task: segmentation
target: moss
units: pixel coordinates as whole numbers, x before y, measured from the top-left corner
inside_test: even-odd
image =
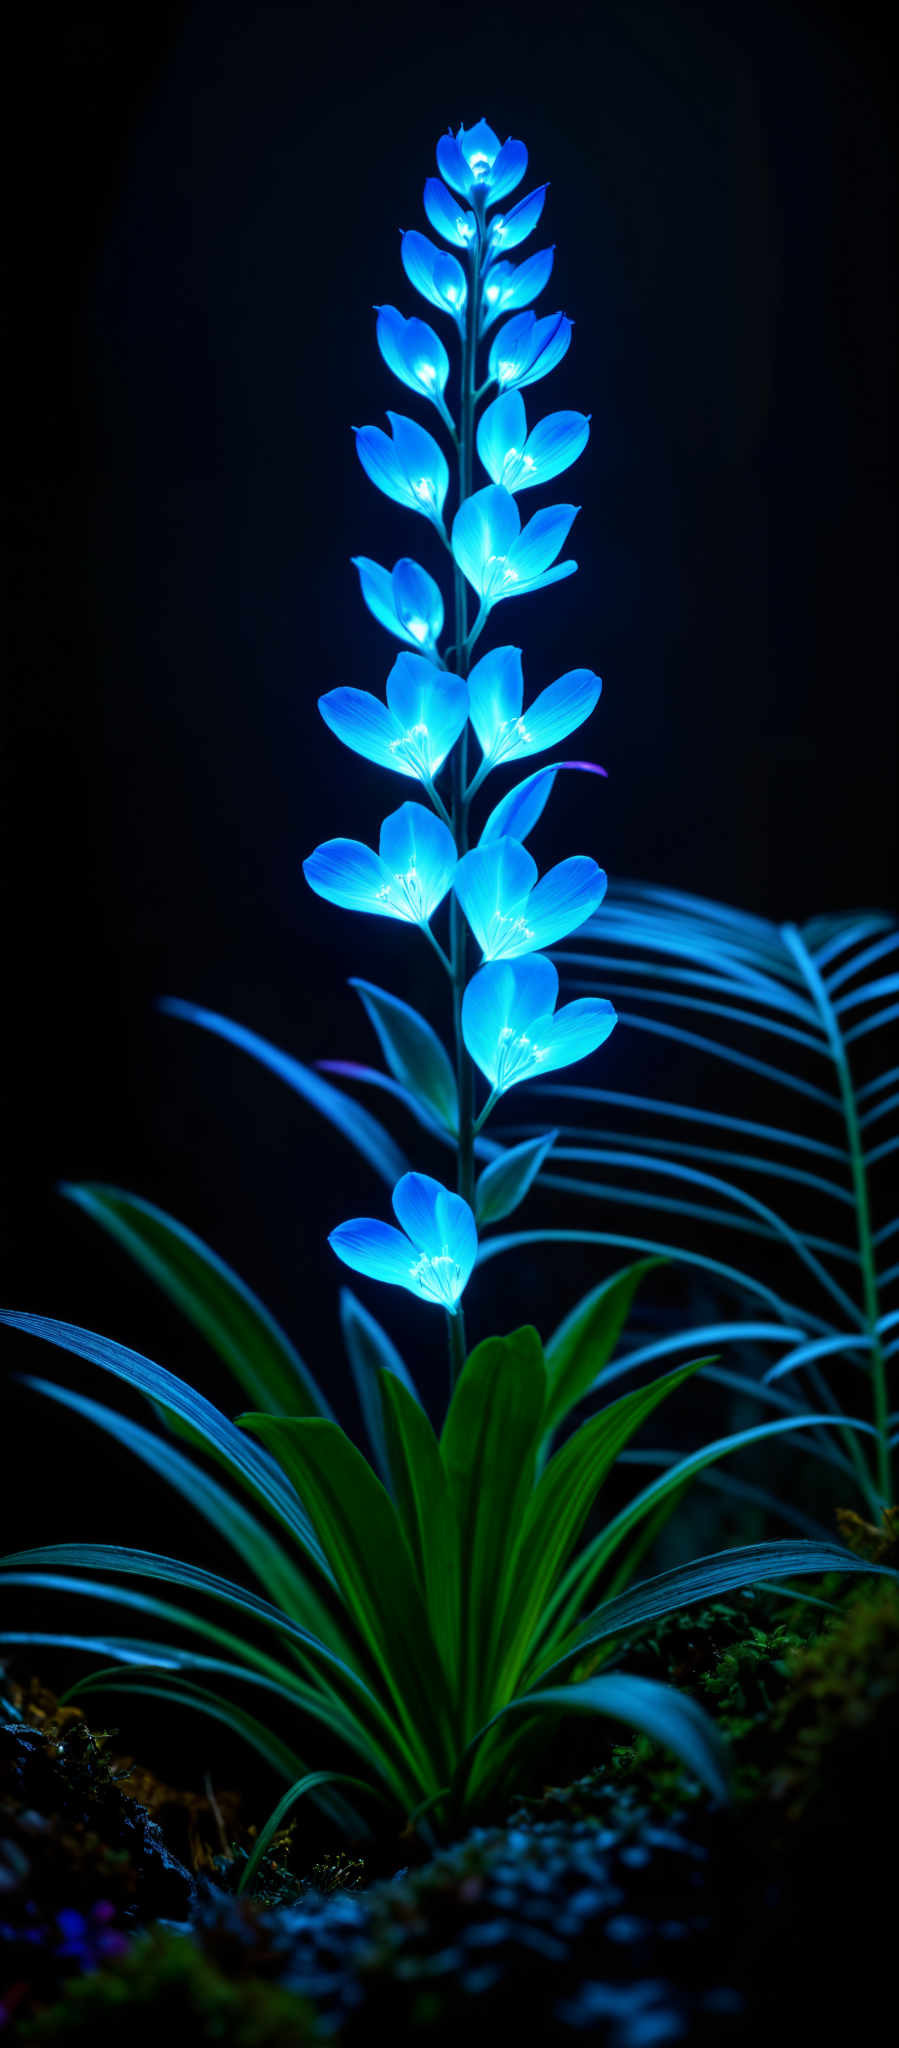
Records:
[[[892,1580],[874,1579],[847,1595],[839,1614],[827,1623],[815,1640],[794,1652],[788,1661],[788,1684],[774,1714],[772,1734],[779,1755],[772,1769],[771,1791],[785,1802],[793,1819],[820,1805],[841,1813],[856,1799],[867,1799],[873,1807],[888,1797],[895,1803],[895,1759],[899,1742],[899,1586]]]
[[[229,2048],[292,2048],[324,2038],[308,2003],[279,1987],[251,1979],[231,1981],[186,1937],[157,1930],[136,1940],[126,1957],[88,1977],[72,1981],[61,2001],[23,2024],[18,2037],[25,2042],[83,2042],[93,2048],[118,2048],[125,2037],[130,2048],[159,2048],[161,2032],[168,2024],[176,2035],[201,2043],[227,2043]]]

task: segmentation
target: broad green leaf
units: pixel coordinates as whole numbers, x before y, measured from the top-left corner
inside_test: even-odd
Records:
[[[699,1703],[674,1688],[650,1679],[617,1671],[569,1684],[543,1685],[510,1701],[478,1734],[463,1759],[459,1775],[462,1785],[473,1763],[471,1786],[474,1793],[485,1770],[478,1771],[477,1749],[484,1738],[512,1715],[528,1717],[589,1712],[620,1721],[670,1748],[717,1800],[726,1801],[729,1795],[728,1751],[715,1723]],[[489,1751],[486,1774],[489,1782]]]
[[[594,1385],[612,1355],[637,1289],[647,1273],[666,1262],[664,1258],[650,1257],[636,1262],[598,1285],[581,1300],[556,1329],[545,1347],[549,1387],[544,1432],[551,1431]]]
[[[654,1382],[625,1394],[581,1426],[550,1459],[528,1504],[513,1568],[513,1588],[504,1619],[496,1685],[500,1697],[516,1687],[548,1594],[563,1567],[601,1486],[619,1453],[654,1410],[707,1360],[697,1359]]]
[[[378,1376],[383,1368],[398,1378],[413,1398],[418,1399],[417,1392],[403,1361],[392,1341],[368,1309],[362,1305],[347,1287],[340,1293],[340,1316],[342,1332],[375,1465],[384,1484],[392,1492],[392,1480],[386,1445]]]
[[[263,1304],[244,1283],[200,1238],[158,1207],[119,1188],[96,1183],[63,1184],[60,1191],[112,1235],[197,1327],[234,1373],[245,1393],[263,1410],[283,1414],[314,1413],[331,1416],[330,1406],[289,1339]]]
[[[320,1569],[325,1569],[324,1554],[303,1507],[277,1467],[203,1396],[156,1363],[100,1334],[37,1315],[2,1310],[0,1323],[40,1336],[111,1373],[187,1424],[194,1437],[277,1516],[300,1546],[306,1558]]]
[[[518,1145],[505,1151],[485,1168],[477,1182],[475,1208],[478,1225],[485,1225],[501,1220],[515,1210],[529,1190],[558,1134],[552,1129],[546,1135]]]
[[[430,1024],[411,1006],[373,984],[356,977],[350,977],[350,985],[357,990],[378,1037],[386,1062],[394,1078],[427,1106],[440,1123],[454,1136],[458,1128],[458,1093],[453,1068],[446,1050]]]
[[[390,1497],[360,1452],[337,1425],[316,1418],[282,1419],[259,1415],[241,1416],[240,1426],[261,1438],[306,1501],[347,1609],[371,1655],[418,1758],[429,1790],[436,1790],[446,1774],[434,1775],[434,1758],[444,1756],[448,1737],[442,1674],[413,1560]]]
[[[461,1696],[466,1726],[474,1727],[484,1711],[485,1684],[506,1602],[511,1562],[535,1478],[537,1449],[546,1397],[546,1377],[541,1345],[536,1331],[527,1326],[504,1338],[490,1337],[476,1347],[465,1362],[450,1403],[440,1441],[441,1455],[459,1527],[461,1603]]]
[[[668,1613],[719,1597],[730,1591],[768,1579],[781,1580],[808,1573],[865,1572],[899,1579],[897,1571],[871,1563],[839,1545],[787,1539],[718,1552],[660,1574],[603,1603],[585,1617],[552,1665],[540,1674],[541,1685],[547,1678],[562,1679],[578,1665],[593,1646],[616,1639]]]
[[[408,1168],[408,1162],[384,1126],[366,1110],[298,1061],[252,1031],[219,1014],[178,998],[163,998],[158,1005],[162,1011],[204,1028],[249,1053],[281,1078],[298,1094],[323,1114],[371,1165],[391,1189]]]
[[[460,1618],[458,1530],[437,1437],[420,1402],[391,1370],[382,1370],[378,1375],[386,1450],[398,1513],[419,1572],[435,1642],[443,1664],[448,1690],[454,1695],[459,1669],[459,1632]]]

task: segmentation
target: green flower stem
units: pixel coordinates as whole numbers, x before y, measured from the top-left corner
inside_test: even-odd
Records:
[[[878,1329],[880,1312],[866,1170],[855,1093],[844,1042],[825,984],[796,926],[785,926],[782,934],[800,967],[819,1012],[838,1077],[853,1183],[864,1306],[870,1341],[874,1419],[877,1436],[877,1483],[883,1507],[892,1505],[892,1473],[889,1434],[889,1407],[885,1356]]]
[[[459,1112],[457,1159],[457,1186],[459,1194],[474,1209],[474,1069],[464,1044],[461,1021],[461,1004],[466,981],[467,931],[463,912],[454,893],[450,913],[450,955],[453,979],[453,1020]],[[475,373],[477,339],[480,308],[480,261],[483,226],[483,203],[477,210],[477,232],[469,248],[468,290],[461,360],[461,396],[459,438],[459,504],[471,494],[474,449]],[[466,791],[468,776],[466,727],[452,755],[452,826],[460,858],[468,849],[468,801]],[[453,563],[456,673],[467,677],[469,667],[468,600],[465,578],[459,564]],[[452,1371],[453,1347],[457,1342],[451,1326],[450,1337]]]
[[[460,1304],[454,1313],[447,1311],[446,1316],[449,1354],[450,1392],[453,1392],[466,1358],[466,1347],[464,1317]]]

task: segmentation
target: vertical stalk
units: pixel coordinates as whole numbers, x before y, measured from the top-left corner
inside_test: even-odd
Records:
[[[453,1022],[459,1113],[457,1156],[457,1190],[474,1209],[474,1069],[464,1044],[461,1022],[461,1005],[466,979],[467,930],[461,907],[453,894],[450,912],[450,951],[453,987]],[[461,356],[459,443],[459,504],[471,494],[474,450],[474,418],[477,338],[480,313],[480,269],[484,214],[483,194],[475,197],[476,232],[468,251],[468,287]],[[451,765],[451,816],[458,854],[462,856],[468,849],[467,752],[467,725],[453,753]],[[469,669],[468,626],[468,598],[465,577],[455,560],[453,564],[456,672],[465,677]]]
[[[870,1341],[874,1420],[877,1436],[877,1483],[883,1507],[892,1506],[892,1475],[889,1439],[889,1407],[885,1357],[878,1330],[879,1303],[866,1170],[854,1088],[843,1038],[825,984],[796,927],[786,926],[783,934],[813,994],[828,1040],[839,1083],[854,1193],[864,1310]]]

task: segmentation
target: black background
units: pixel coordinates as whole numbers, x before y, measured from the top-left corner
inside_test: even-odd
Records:
[[[247,1060],[153,1009],[164,992],[221,1008],[304,1058],[374,1053],[346,975],[365,973],[437,1012],[440,991],[414,934],[331,910],[304,889],[299,861],[321,837],[371,834],[398,791],[338,747],[317,716],[315,697],[341,681],[381,689],[393,648],[362,609],[349,555],[414,553],[437,568],[427,529],[376,495],[355,461],[349,427],[406,405],[374,349],[374,303],[417,308],[400,269],[397,228],[424,225],[420,193],[440,131],[483,115],[530,145],[530,184],[551,180],[544,226],[558,253],[543,308],[564,307],[577,324],[567,363],[528,395],[530,415],[568,404],[593,413],[589,454],[552,495],[577,499],[577,579],[507,609],[496,637],[523,641],[530,687],[585,662],[606,679],[591,744],[610,781],[558,790],[536,853],[591,851],[615,874],[696,890],[778,918],[896,899],[892,489],[894,90],[873,6],[656,4],[656,0],[511,6],[128,6],[31,12],[6,77],[10,124],[12,668],[7,942],[5,1299],[104,1330],[192,1376],[233,1407],[224,1377],[116,1250],[54,1192],[61,1178],[109,1179],[161,1203],[207,1237],[270,1302],[351,1418],[336,1330],[337,1272],[324,1235],[343,1216],[386,1205],[386,1192],[331,1130]],[[5,1475],[27,1474],[10,1534],[16,1542],[70,1535],[141,1540],[159,1501],[93,1437],[28,1402],[10,1425]],[[568,1304],[567,1276],[499,1278],[499,1308],[477,1295],[474,1329]],[[424,1379],[439,1379],[432,1311],[365,1293],[419,1354]],[[605,1054],[607,1084],[653,1086],[652,1065],[619,1034]],[[10,1335],[7,1364],[86,1383],[86,1370]]]

